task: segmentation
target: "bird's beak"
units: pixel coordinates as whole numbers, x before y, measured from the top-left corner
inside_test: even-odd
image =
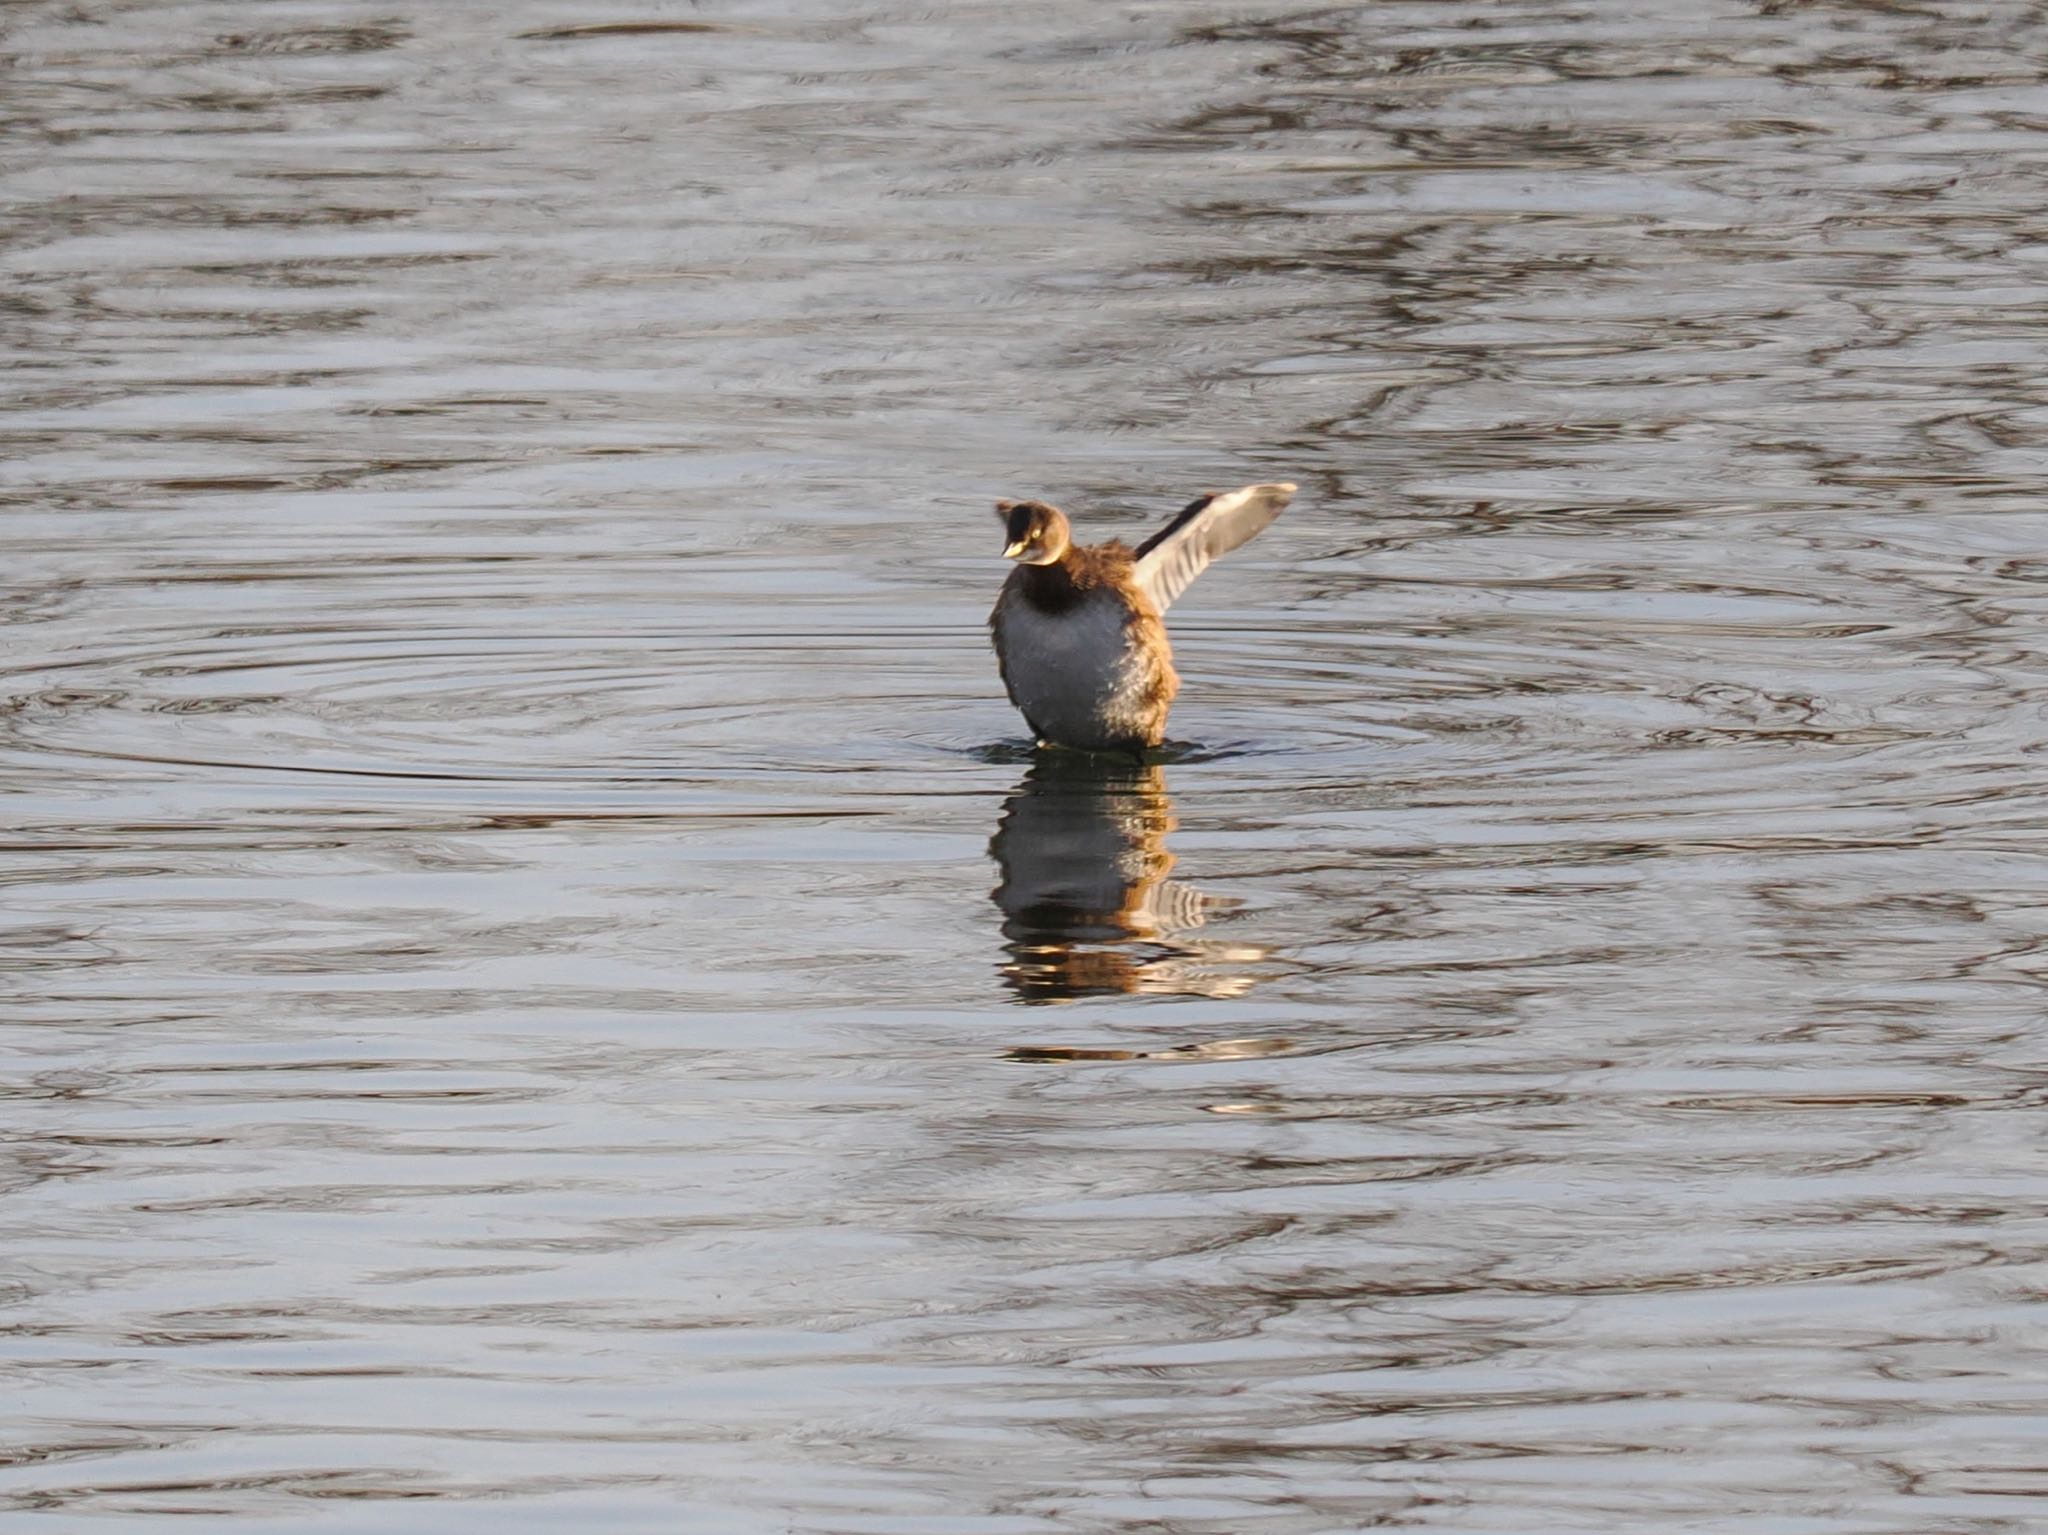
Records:
[[[1019,540],[1009,544],[1003,552],[1005,557],[1013,560],[1021,558],[1028,548],[1028,540]]]

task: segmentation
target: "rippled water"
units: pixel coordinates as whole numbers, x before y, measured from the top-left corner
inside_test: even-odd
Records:
[[[15,3],[0,18],[0,731],[6,1020],[0,1508],[11,1532],[139,1527],[800,1532],[806,1535],[1733,1530],[1839,1535],[2038,1530],[2048,1492],[2048,1029],[2043,1028],[2048,570],[2048,25],[2021,3],[1266,4],[454,3]],[[1298,479],[1296,506],[1179,605],[1179,746],[1148,770],[1032,760],[979,628],[1002,570],[989,501],[1036,494],[1129,537],[1207,486]]]

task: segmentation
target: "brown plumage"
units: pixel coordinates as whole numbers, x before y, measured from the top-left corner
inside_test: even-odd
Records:
[[[1249,539],[1278,515],[1296,487],[1288,484],[1259,486],[1200,498],[1135,551],[1115,540],[1087,548],[1073,544],[1066,514],[1043,502],[998,501],[996,514],[1006,523],[1007,555],[1020,563],[1006,581],[989,621],[1007,693],[1042,742],[1093,751],[1145,751],[1164,742],[1168,714],[1179,687],[1162,612],[1212,559]]]

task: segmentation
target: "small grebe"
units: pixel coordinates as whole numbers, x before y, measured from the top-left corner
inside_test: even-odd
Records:
[[[1211,561],[1250,540],[1281,513],[1297,486],[1279,482],[1202,496],[1133,551],[1117,540],[1090,547],[1076,546],[1065,513],[1041,501],[998,501],[995,508],[1006,529],[1006,556],[1019,563],[1004,585],[989,622],[1007,694],[1042,742],[1083,750],[1141,752],[1164,741],[1167,716],[1179,686],[1162,614]]]

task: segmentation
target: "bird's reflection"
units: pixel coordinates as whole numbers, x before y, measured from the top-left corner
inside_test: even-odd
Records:
[[[1239,996],[1258,980],[1237,967],[1266,958],[1268,949],[1191,936],[1213,915],[1235,904],[1166,878],[1175,862],[1164,841],[1176,825],[1160,767],[1068,752],[1042,752],[1005,805],[989,849],[1003,876],[992,897],[1003,914],[1006,960],[1000,969],[1007,985],[1026,1001],[1046,1002],[1117,993],[1179,993],[1216,997]]]

